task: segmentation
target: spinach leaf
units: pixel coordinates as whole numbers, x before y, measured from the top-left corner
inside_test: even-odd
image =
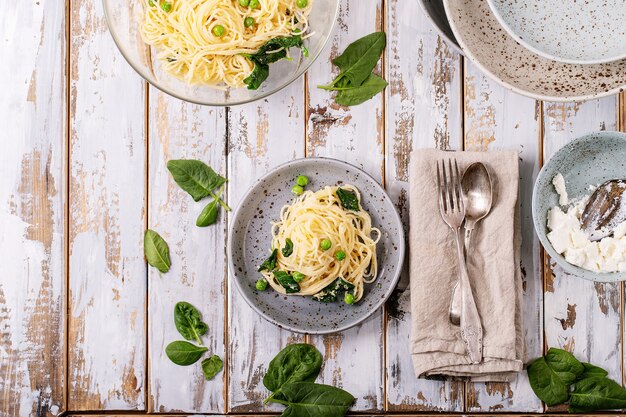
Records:
[[[214,378],[223,368],[223,362],[221,358],[217,355],[213,355],[205,359],[201,362],[202,370],[206,380],[210,380]]]
[[[218,199],[215,199],[207,205],[203,210],[198,217],[196,222],[196,226],[201,227],[206,227],[210,225],[215,223],[217,220],[219,209],[219,203]]]
[[[582,363],[584,370],[582,374],[578,376],[577,380],[581,380],[594,377],[606,377],[608,374],[608,372],[602,368],[588,363]]]
[[[208,331],[208,325],[202,321],[201,314],[194,306],[186,302],[179,302],[175,305],[174,312],[174,320],[175,326],[179,333],[187,340],[195,340],[198,344],[202,344],[200,337]]]
[[[283,256],[288,257],[293,253],[293,243],[291,239],[289,238],[287,238],[285,242],[285,246],[281,251],[283,255]]]
[[[337,195],[340,200],[342,205],[344,209],[355,211],[360,211],[359,202],[357,195],[352,191],[340,188],[338,188],[336,192]]]
[[[208,196],[212,196],[214,199],[218,199],[213,190],[225,184],[227,180],[216,172],[202,161],[194,160],[170,160],[167,164],[168,169],[172,175],[175,181],[182,189],[190,194],[195,202]],[[230,211],[230,207],[224,203],[220,198],[218,203],[228,211]]]
[[[278,250],[274,249],[269,257],[262,263],[258,269],[258,272],[267,271],[273,271],[276,267]]]
[[[326,287],[323,290],[312,296],[314,300],[327,303],[330,302],[336,302],[338,298],[338,292],[343,291],[351,291],[356,287],[348,281],[346,281],[342,278],[338,278]]]
[[[568,387],[551,368],[544,357],[540,357],[534,361],[528,366],[527,371],[530,384],[536,396],[549,406],[559,405],[567,401],[568,397]]]
[[[576,383],[570,397],[570,410],[575,412],[588,411],[617,409],[626,408],[626,390],[617,383],[607,378],[601,377],[593,377],[584,379]]]
[[[265,64],[255,63],[255,66],[251,74],[242,81],[246,84],[249,90],[257,90],[260,86],[269,76],[269,66]]]
[[[169,271],[171,264],[168,245],[164,239],[155,231],[147,229],[144,235],[144,253],[148,264],[158,269],[160,272],[165,273]]]
[[[269,64],[287,57],[288,48],[296,47],[303,48],[303,43],[301,35],[296,35],[289,37],[279,37],[271,39],[264,44],[253,54],[244,54],[244,56],[251,60],[256,65],[250,75],[243,80],[249,90],[256,90],[269,77]]]
[[[305,344],[291,344],[282,349],[270,363],[266,374],[263,379],[264,386],[275,394],[287,383],[301,382],[306,381],[311,382],[316,379],[320,371],[322,363],[322,355],[313,345]]]
[[[347,412],[354,402],[355,398],[349,393],[341,389],[327,385],[312,383],[314,382],[292,382],[284,385],[281,389],[282,398],[270,398],[269,401],[286,405],[287,409],[281,414],[281,417],[343,417]]]
[[[358,87],[368,78],[375,67],[386,45],[386,37],[384,32],[375,32],[359,39],[348,46],[343,53],[331,61],[342,71],[330,85],[332,87],[336,86],[338,82],[344,79],[349,81],[352,86]]]
[[[288,294],[292,293],[296,293],[300,291],[300,285],[295,281],[291,275],[284,271],[274,271],[273,275],[275,278],[285,290]]]
[[[369,100],[385,89],[388,84],[385,80],[376,74],[372,73],[363,83],[357,87],[342,89],[339,91],[335,98],[336,103],[343,106],[353,106],[361,104]]]
[[[191,343],[184,341],[176,341],[167,345],[165,351],[169,359],[175,364],[183,366],[187,366],[197,362],[208,348],[203,346],[197,346]]]
[[[574,382],[584,371],[584,365],[579,361],[570,353],[564,350],[555,348],[550,348],[545,356],[545,360],[548,365],[561,380],[568,386]]]

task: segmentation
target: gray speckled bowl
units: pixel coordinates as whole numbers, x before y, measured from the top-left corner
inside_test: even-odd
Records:
[[[418,0],[418,2],[422,8],[427,18],[431,21],[442,37],[448,41],[450,46],[456,51],[461,54],[463,53],[453,33],[445,13],[443,2],[443,0]]]
[[[251,307],[266,319],[280,327],[300,333],[323,334],[341,331],[360,323],[375,312],[388,298],[397,284],[404,259],[405,247],[404,234],[400,218],[392,201],[378,183],[370,176],[354,166],[338,160],[323,158],[309,158],[288,162],[276,168],[258,180],[243,198],[232,218],[229,235],[228,258],[231,274],[231,280]],[[258,267],[268,255],[271,238],[271,222],[278,219],[281,207],[292,200],[291,188],[298,175],[307,175],[311,182],[306,188],[316,190],[328,185],[338,185],[342,183],[351,183],[359,189],[362,197],[361,205],[370,214],[374,226],[381,230],[382,235],[377,247],[379,274],[374,284],[366,284],[364,296],[359,303],[351,306],[339,301],[335,303],[320,303],[308,297],[282,295],[270,289],[260,292],[255,289],[255,282],[259,278]]]
[[[556,252],[547,238],[547,215],[549,210],[558,204],[558,196],[552,184],[553,177],[559,172],[563,175],[570,200],[590,194],[589,185],[598,185],[610,179],[626,178],[626,134],[617,132],[598,132],[581,137],[569,143],[559,150],[542,168],[534,186],[532,204],[533,220],[535,229],[542,244],[548,253],[566,272],[579,277],[594,281],[604,282],[621,281],[626,280],[626,273],[597,273],[580,268],[567,262],[564,257]]]

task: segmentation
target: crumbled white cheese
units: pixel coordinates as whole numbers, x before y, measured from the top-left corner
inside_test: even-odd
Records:
[[[569,200],[564,178],[561,173],[557,173],[553,179],[552,182],[555,188],[555,189],[559,196],[559,203],[561,206],[565,206],[569,204]]]
[[[548,211],[547,227],[550,231],[547,236],[553,247],[558,253],[563,255],[569,263],[594,272],[626,272],[626,221],[620,224],[614,229],[613,236],[606,237],[593,243],[581,228],[580,217],[589,197],[574,203],[566,212],[557,205]],[[560,196],[559,205],[568,205],[567,193],[562,175],[558,173],[553,180],[553,184]]]

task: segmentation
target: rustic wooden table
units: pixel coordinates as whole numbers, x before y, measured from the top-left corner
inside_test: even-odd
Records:
[[[265,392],[260,379],[269,360],[286,344],[303,340],[316,345],[326,357],[321,379],[349,390],[358,398],[354,410],[365,414],[440,412],[545,412],[544,407],[532,393],[524,373],[511,385],[417,380],[410,361],[407,275],[386,307],[360,326],[333,336],[305,336],[282,331],[255,315],[229,283],[225,258],[227,217],[222,215],[219,225],[203,229],[194,226],[200,208],[174,184],[164,165],[172,158],[199,158],[229,176],[228,202],[233,207],[256,178],[284,161],[307,156],[330,156],[357,164],[383,183],[407,219],[407,168],[410,149],[429,147],[475,150],[518,149],[522,174],[523,256],[525,338],[532,358],[549,346],[563,347],[609,370],[612,379],[624,380],[623,284],[595,284],[567,275],[544,256],[533,231],[530,213],[532,184],[543,162],[569,140],[590,131],[626,129],[625,94],[579,104],[540,102],[506,91],[446,45],[413,0],[344,0],[332,43],[304,78],[264,101],[233,108],[200,107],[176,100],[147,85],[122,58],[108,33],[100,0],[5,1],[0,16],[0,87],[0,109],[3,119],[0,179],[0,416],[79,414],[84,411],[157,413],[272,414],[278,409],[261,405]],[[385,94],[351,110],[336,106],[328,93],[315,88],[333,77],[329,59],[353,40],[378,29],[388,32],[388,48],[379,70],[391,83]],[[198,367],[175,367],[164,354],[164,345],[177,337],[171,314],[174,303],[184,299],[200,307],[210,328],[206,342],[211,350],[225,358],[225,371],[213,381],[204,381]],[[142,247],[145,227],[157,229],[171,244],[172,271],[164,276],[145,264]]]

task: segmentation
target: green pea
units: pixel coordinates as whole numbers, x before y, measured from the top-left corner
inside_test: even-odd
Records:
[[[224,26],[220,25],[215,25],[212,30],[213,34],[217,37],[221,37],[225,35],[226,30],[225,30]]]
[[[343,251],[338,251],[336,252],[335,252],[334,256],[336,260],[341,261],[345,259],[346,257],[346,253]]]
[[[299,8],[303,8],[307,7],[308,3],[308,0],[297,0],[296,3],[296,4]]]
[[[260,3],[259,0],[250,0],[249,2],[249,6],[251,9],[255,9],[260,7]]]
[[[255,285],[257,290],[262,291],[266,290],[268,283],[265,279],[261,279],[257,280]]]
[[[294,195],[299,196],[303,194],[304,190],[302,186],[298,185],[294,185],[291,190]]]
[[[346,293],[344,297],[344,301],[345,303],[350,305],[354,304],[355,300],[355,298],[353,294],[351,293]]]
[[[248,7],[250,3],[250,0],[238,0],[239,5],[243,7]]]
[[[148,3],[150,7],[154,7],[155,5],[156,4],[152,1],[154,0],[149,0]]]
[[[162,5],[161,6],[162,10],[166,12],[170,12],[172,8],[172,4],[169,2],[164,2],[160,4]]]
[[[299,272],[293,272],[292,274],[292,278],[293,278],[295,282],[299,283],[300,282],[305,278],[305,275],[303,273]]]
[[[304,187],[307,185],[308,185],[309,181],[308,177],[303,175],[299,175],[301,176],[298,176],[296,181],[297,185]]]
[[[247,28],[253,26],[255,23],[255,19],[251,17],[246,17],[244,20],[244,26]]]
[[[332,244],[330,240],[328,239],[323,239],[320,245],[321,249],[325,251],[331,248]]]

